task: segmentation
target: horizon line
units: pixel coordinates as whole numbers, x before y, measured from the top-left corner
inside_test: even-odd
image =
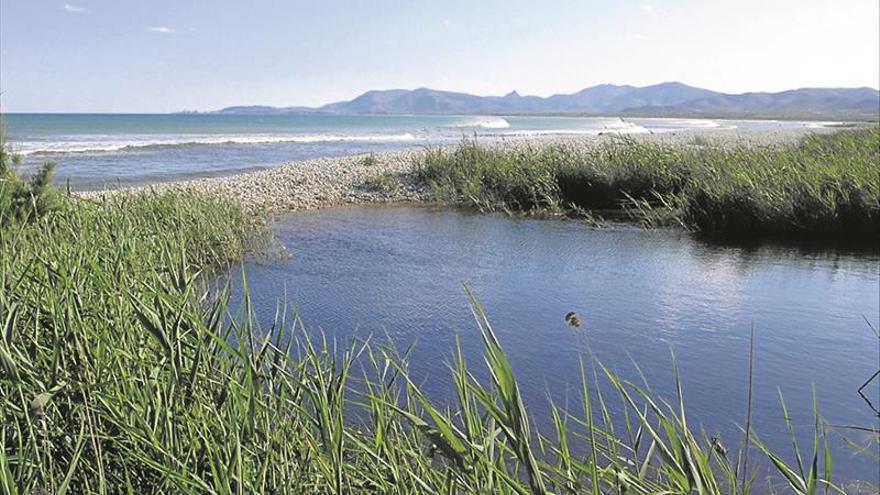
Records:
[[[814,89],[852,90],[859,89],[868,89],[880,92],[880,86],[818,86],[810,85],[776,91],[754,90],[739,92],[730,92],[718,91],[673,80],[659,82],[640,86],[631,84],[601,83],[587,86],[570,93],[553,93],[543,96],[536,94],[520,94],[515,88],[503,94],[482,94],[456,90],[438,89],[427,86],[419,86],[411,88],[398,87],[362,90],[351,98],[331,101],[316,106],[292,104],[281,106],[277,105],[256,103],[226,105],[219,108],[198,110],[192,109],[187,109],[168,111],[145,112],[109,111],[88,112],[78,111],[24,111],[6,112],[0,111],[1,115],[24,114],[73,114],[110,115],[118,114],[135,115],[159,115],[212,113],[224,109],[234,107],[264,107],[276,109],[299,108],[306,110],[317,110],[331,104],[349,102],[370,92],[411,91],[425,90],[474,96],[485,98],[497,97],[501,98],[514,93],[522,98],[533,97],[545,99],[555,96],[563,96],[572,95],[585,90],[602,86],[629,87],[640,89],[671,84],[683,85],[692,88],[712,91],[722,95],[735,96],[750,94],[776,94],[791,91],[796,91]],[[554,113],[543,113],[539,112],[527,115],[551,115]],[[386,114],[352,114],[355,115],[390,115]],[[563,115],[567,113],[563,112],[554,115]],[[617,116],[611,113],[604,116]],[[454,115],[438,113],[435,115]],[[589,115],[601,117],[601,114]],[[570,115],[577,115],[573,111]]]

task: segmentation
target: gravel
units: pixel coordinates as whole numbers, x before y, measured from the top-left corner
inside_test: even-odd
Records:
[[[416,171],[426,151],[420,147],[402,150],[291,162],[273,168],[228,176],[155,184],[143,187],[112,189],[75,193],[84,198],[99,201],[107,197],[147,188],[159,192],[170,190],[191,190],[209,194],[221,195],[239,200],[245,207],[272,213],[312,209],[352,204],[411,203],[429,202],[433,199],[430,191],[416,180]],[[695,130],[650,134],[631,135],[632,139],[670,144],[689,145],[706,142],[723,146],[790,143],[809,133],[835,131],[829,128],[760,131],[752,130]],[[614,137],[609,135],[604,136],[536,137],[503,140],[481,139],[481,143],[489,146],[510,147],[539,147],[554,143],[590,147]]]

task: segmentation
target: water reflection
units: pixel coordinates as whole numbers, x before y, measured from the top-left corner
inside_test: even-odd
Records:
[[[387,333],[404,346],[416,341],[411,370],[433,395],[442,397],[450,391],[446,363],[458,334],[467,359],[479,369],[482,349],[461,284],[466,283],[482,301],[519,377],[525,401],[540,418],[549,393],[561,401],[578,386],[578,367],[588,343],[595,356],[616,371],[635,378],[637,362],[658,393],[673,396],[670,349],[674,349],[684,379],[691,418],[722,437],[728,445],[734,444],[745,415],[749,329],[756,328],[755,426],[767,443],[784,450],[789,446],[780,418],[777,387],[782,387],[797,424],[809,427],[814,383],[824,418],[835,424],[876,424],[876,418],[855,391],[878,366],[877,340],[863,320],[877,322],[880,257],[875,250],[809,249],[781,245],[727,246],[698,240],[676,231],[644,231],[627,225],[597,231],[575,222],[529,220],[434,209],[407,207],[327,210],[286,216],[275,225],[279,241],[291,252],[289,259],[246,267],[259,315],[271,322],[278,299],[286,295],[295,301],[308,328],[321,329],[342,341]],[[876,477],[876,466],[870,459],[841,454],[834,470],[841,476]],[[564,322],[566,313],[577,312],[583,324],[577,329]]]

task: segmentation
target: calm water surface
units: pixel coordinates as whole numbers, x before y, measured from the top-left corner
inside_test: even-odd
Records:
[[[637,378],[632,362],[638,363],[657,392],[673,398],[671,352],[673,348],[683,374],[691,421],[701,422],[709,434],[718,433],[733,447],[739,437],[736,424],[744,424],[749,330],[754,325],[756,338],[755,399],[754,423],[759,434],[773,447],[789,453],[777,392],[782,390],[801,432],[808,435],[814,384],[823,417],[832,424],[877,425],[877,419],[855,391],[878,368],[878,340],[865,322],[865,317],[878,329],[878,273],[880,258],[876,250],[827,250],[775,246],[741,247],[707,244],[675,231],[645,231],[629,226],[595,230],[576,222],[529,220],[424,208],[394,207],[369,209],[333,209],[285,216],[275,225],[278,238],[291,255],[286,260],[247,264],[246,271],[260,316],[271,323],[278,301],[286,297],[296,304],[306,325],[343,341],[388,332],[401,346],[417,341],[412,371],[436,398],[451,392],[446,366],[458,334],[471,365],[482,368],[482,346],[461,284],[467,284],[481,300],[508,354],[539,428],[551,432],[541,418],[549,394],[558,400],[577,400],[578,360],[584,356],[585,336],[599,360],[627,377]],[[877,481],[877,463],[838,446],[834,475]],[[580,330],[567,326],[562,319],[568,311],[578,311],[584,323]],[[870,396],[880,396],[875,386]]]

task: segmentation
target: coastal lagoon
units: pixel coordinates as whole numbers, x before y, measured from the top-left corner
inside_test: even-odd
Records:
[[[374,115],[310,115],[130,114],[5,114],[10,147],[23,157],[23,173],[31,173],[47,160],[58,162],[55,176],[57,184],[69,184],[73,190],[88,190],[117,185],[127,186],[223,175],[275,166],[290,161],[373,152],[412,147],[454,144],[468,136],[486,140],[509,140],[554,137],[587,137],[602,134],[639,134],[710,130],[774,130],[816,128],[830,123],[787,121],[735,121],[731,120],[524,116]]]
[[[0,485],[3,495],[46,494],[593,495],[880,495],[880,58],[877,2],[590,2],[240,2],[0,1]]]
[[[735,449],[745,422],[750,328],[755,332],[754,428],[764,441],[786,455],[791,452],[779,402],[779,391],[783,392],[799,434],[809,449],[813,386],[823,418],[832,425],[876,425],[877,418],[856,390],[878,368],[878,339],[865,320],[877,328],[880,257],[875,247],[814,245],[809,243],[732,245],[705,242],[677,230],[645,230],[627,224],[595,229],[576,221],[526,219],[426,207],[338,208],[288,214],[273,221],[273,229],[285,255],[247,263],[245,269],[255,309],[264,325],[271,325],[279,304],[288,301],[313,336],[322,331],[341,345],[358,339],[394,340],[401,350],[415,343],[410,361],[414,379],[439,400],[453,393],[447,365],[452,360],[456,336],[472,369],[484,371],[482,344],[462,284],[466,284],[481,301],[512,363],[533,419],[542,433],[551,434],[547,398],[578,408],[579,360],[590,362],[587,347],[608,368],[640,383],[636,363],[655,392],[674,401],[673,350],[683,378],[690,420]],[[840,441],[840,434],[862,443],[859,432],[834,429],[835,479],[859,478],[877,482],[876,463],[869,456],[857,455]],[[581,328],[569,327],[563,317],[572,310],[580,314]],[[877,397],[876,381],[867,391],[872,400]]]
[[[414,345],[409,361],[413,379],[440,405],[454,394],[448,368],[458,338],[471,369],[486,381],[482,344],[464,288],[468,287],[483,304],[512,363],[532,420],[542,434],[553,434],[549,402],[578,408],[581,361],[591,370],[597,360],[626,379],[648,381],[653,396],[675,400],[673,352],[683,378],[689,425],[702,425],[707,436],[719,436],[732,453],[738,449],[746,414],[750,330],[755,333],[754,430],[774,450],[788,456],[791,450],[778,395],[783,392],[801,441],[810,446],[814,386],[821,415],[831,428],[835,479],[877,481],[876,462],[868,455],[856,455],[842,437],[869,447],[870,434],[844,426],[876,427],[877,417],[856,389],[877,370],[878,350],[880,261],[876,245],[831,244],[792,239],[785,243],[724,243],[704,241],[680,229],[646,230],[629,223],[596,228],[577,221],[515,217],[430,206],[433,192],[417,175],[426,155],[418,147],[452,145],[474,135],[481,141],[514,141],[508,150],[536,149],[563,139],[577,151],[611,140],[596,137],[603,134],[651,135],[638,140],[693,148],[793,142],[832,123],[804,122],[539,117],[142,115],[13,115],[8,119],[12,148],[22,154],[25,174],[47,159],[59,161],[57,181],[79,191],[119,185],[148,185],[206,176],[225,177],[156,186],[155,191],[187,187],[278,215],[269,218],[277,247],[244,264],[257,318],[268,328],[282,305],[300,317],[309,336],[325,335],[341,346],[368,339],[375,343],[393,343],[402,351]],[[233,308],[241,303],[240,269],[235,268]],[[602,389],[612,411],[621,411],[614,390]],[[371,203],[413,201],[422,206],[363,206]],[[393,180],[387,189],[369,186],[377,177]],[[566,324],[568,312],[578,313],[581,327]],[[866,391],[877,407],[877,380]],[[103,191],[78,195],[101,203]],[[249,175],[237,172],[272,167]],[[370,159],[352,153],[376,152]]]

